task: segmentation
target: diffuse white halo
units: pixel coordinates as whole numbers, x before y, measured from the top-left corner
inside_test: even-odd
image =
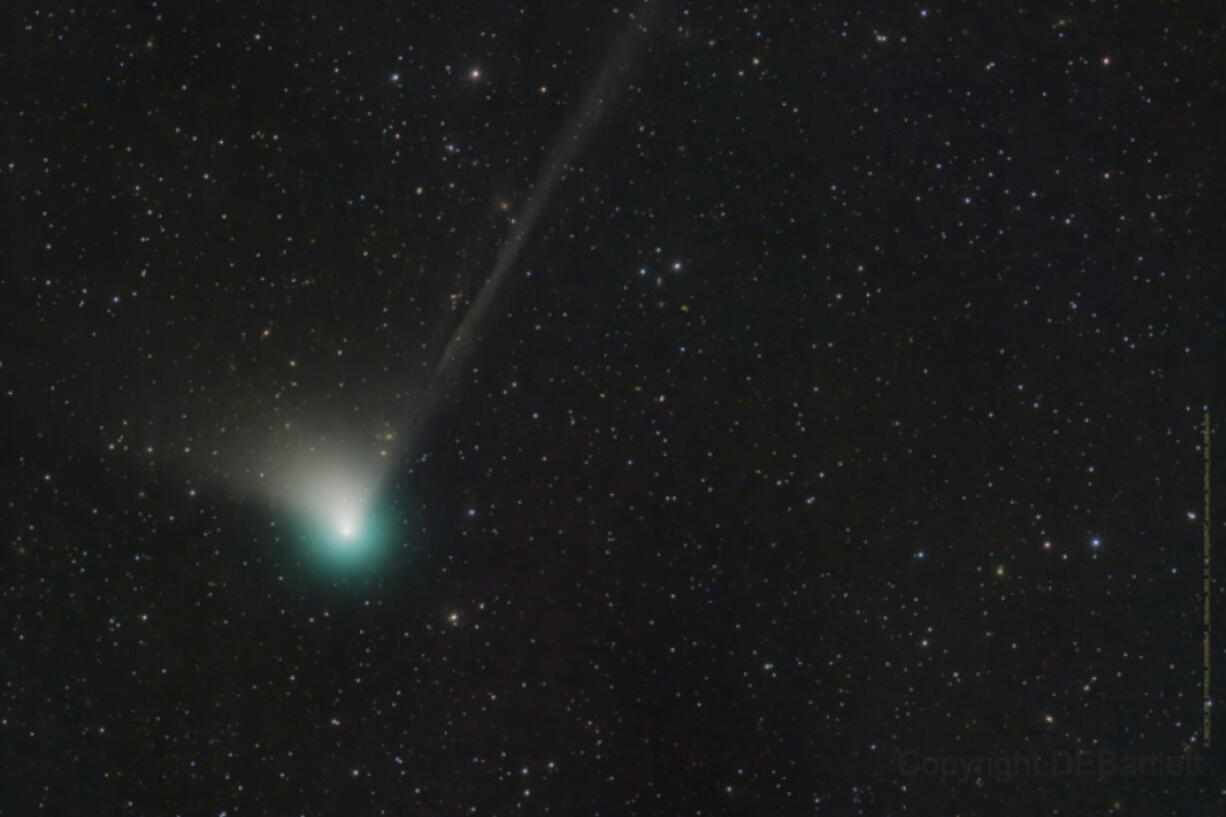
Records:
[[[356,544],[362,537],[384,475],[381,463],[362,464],[362,458],[350,453],[313,451],[290,458],[273,478],[272,492],[276,501],[328,532],[338,546]]]

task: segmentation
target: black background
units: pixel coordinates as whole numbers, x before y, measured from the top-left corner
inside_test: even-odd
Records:
[[[620,79],[621,92],[545,209],[460,374],[415,439],[396,438],[388,480],[403,535],[378,573],[341,582],[310,575],[278,509],[234,486],[262,439],[306,415],[360,437],[402,426],[447,337],[479,290],[558,133],[624,28],[630,8],[595,4],[33,3],[11,9],[4,36],[2,395],[0,802],[4,814],[280,815],[633,814],[1201,814],[1224,796],[1210,761],[1200,776],[942,779],[901,773],[900,756],[993,757],[1085,750],[1200,756],[1202,421],[1206,405],[1221,414],[1222,11],[1217,4],[677,3],[662,10]]]

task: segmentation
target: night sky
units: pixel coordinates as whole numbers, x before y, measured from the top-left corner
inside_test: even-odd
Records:
[[[1224,718],[1204,747],[1203,532],[1226,545],[1225,506],[1206,519],[1204,422],[1219,432],[1226,405],[1222,379],[1226,13],[1218,3],[627,3],[51,2],[8,5],[3,40],[0,406],[0,814],[330,817],[494,815],[1222,815]],[[1182,758],[1193,767],[1145,774],[1059,769],[933,773],[943,762],[1081,756]],[[1212,639],[1213,688],[1226,676],[1226,630]]]

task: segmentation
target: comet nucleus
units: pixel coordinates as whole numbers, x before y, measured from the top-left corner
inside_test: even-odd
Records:
[[[379,505],[383,470],[376,464],[364,467],[360,457],[318,454],[297,459],[281,478],[281,500],[297,517],[300,536],[312,561],[330,569],[350,571],[371,567],[378,563],[390,537],[389,514]]]

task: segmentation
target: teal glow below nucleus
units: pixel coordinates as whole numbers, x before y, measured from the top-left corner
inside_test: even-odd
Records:
[[[307,558],[312,565],[333,574],[356,574],[378,568],[388,556],[396,531],[394,517],[389,508],[377,503],[370,509],[346,518],[311,516],[300,521],[298,537],[303,545]]]

